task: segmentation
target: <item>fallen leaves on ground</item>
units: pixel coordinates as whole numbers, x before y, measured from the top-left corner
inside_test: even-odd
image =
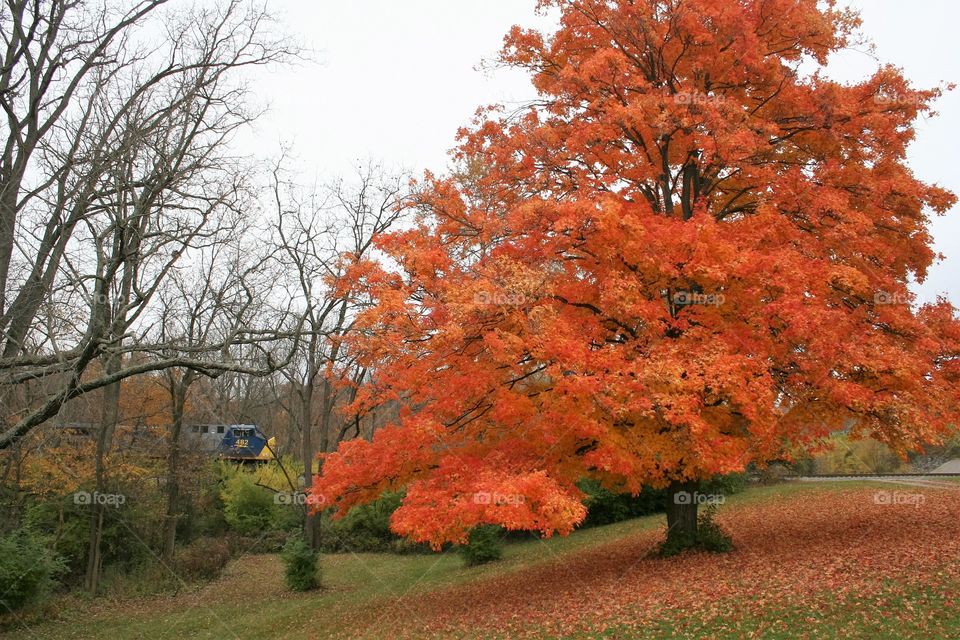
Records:
[[[357,636],[396,637],[452,636],[498,634],[509,637],[532,637],[602,630],[608,622],[618,628],[643,627],[659,619],[712,619],[735,627],[737,618],[770,608],[800,603],[814,613],[842,599],[853,600],[892,595],[916,585],[935,589],[960,581],[960,488],[909,488],[908,494],[923,494],[921,504],[885,504],[876,500],[877,490],[864,488],[809,492],[783,500],[731,506],[717,518],[733,537],[737,550],[721,556],[697,552],[663,560],[652,555],[664,531],[646,531],[591,550],[492,578],[426,593],[412,594],[383,603],[352,623]],[[957,606],[957,593],[945,593],[947,606]]]

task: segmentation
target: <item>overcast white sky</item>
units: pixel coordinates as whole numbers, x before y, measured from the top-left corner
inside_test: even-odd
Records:
[[[534,13],[535,0],[357,0],[350,2],[326,0],[271,0],[285,26],[316,51],[316,62],[265,74],[256,91],[270,100],[270,111],[258,125],[256,141],[261,153],[290,143],[307,179],[349,173],[357,163],[372,159],[420,173],[425,169],[444,171],[457,128],[467,124],[478,106],[498,102],[515,102],[535,97],[526,76],[509,70],[481,72],[480,63],[495,56],[510,25],[549,27],[550,21]],[[851,0],[864,17],[863,29],[876,45],[875,59],[862,52],[845,52],[830,63],[831,75],[843,81],[867,76],[881,61],[896,64],[921,88],[960,80],[956,27],[960,12],[955,0]],[[921,179],[939,183],[960,194],[960,169],[957,162],[960,145],[960,90],[949,93],[938,103],[939,117],[919,124],[917,139],[910,151],[910,164]],[[944,218],[935,219],[932,228],[937,250],[947,257],[917,289],[922,301],[944,293],[960,307],[960,206]]]

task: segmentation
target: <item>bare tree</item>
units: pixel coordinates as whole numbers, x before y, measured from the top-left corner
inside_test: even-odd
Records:
[[[355,182],[340,180],[327,187],[306,191],[283,179],[278,165],[273,178],[273,193],[277,214],[274,232],[277,259],[289,275],[288,297],[302,304],[302,331],[293,337],[295,357],[282,371],[290,386],[292,419],[300,433],[300,454],[304,467],[303,486],[308,489],[312,484],[317,453],[329,451],[333,443],[331,436],[335,408],[342,389],[353,380],[353,361],[344,346],[344,339],[352,329],[357,309],[366,303],[349,281],[348,269],[353,261],[362,259],[375,250],[374,240],[395,223],[401,214],[405,183],[401,176],[387,176],[379,166],[360,168]],[[305,539],[315,548],[319,546],[319,520],[308,514],[305,523]]]
[[[149,0],[138,2],[126,12],[104,11],[99,15],[80,9],[72,2],[39,2],[28,0],[7,0],[0,14],[0,32],[4,45],[3,65],[0,69],[0,105],[6,117],[7,138],[0,161],[0,316],[6,325],[13,319],[8,310],[8,283],[21,215],[33,201],[42,199],[44,192],[70,170],[66,167],[38,178],[35,187],[25,184],[35,156],[48,139],[63,141],[58,125],[64,120],[70,107],[86,98],[90,107],[98,80],[93,76],[108,77],[111,69],[127,63],[118,64],[114,53],[122,49],[127,31],[162,4],[166,0]],[[37,298],[37,293],[26,293],[18,307],[27,307],[27,298]],[[39,274],[26,281],[35,289]]]
[[[264,269],[266,261],[243,235],[222,238],[171,274],[159,295],[160,309],[158,321],[162,357],[169,359],[179,357],[194,358],[203,353],[216,360],[218,366],[209,372],[202,367],[169,367],[163,371],[164,384],[169,395],[171,424],[168,441],[166,494],[167,500],[163,553],[165,559],[173,559],[177,524],[180,518],[179,499],[180,442],[189,392],[194,383],[202,376],[217,377],[225,371],[223,364],[236,362],[240,371],[266,365],[255,361],[266,357],[269,352],[253,350],[257,342],[243,339],[257,323],[256,318],[263,313],[271,282]],[[218,352],[211,351],[210,345],[217,346]]]
[[[170,354],[131,337],[147,314],[156,291],[186,253],[216,238],[214,211],[237,208],[246,190],[244,164],[228,152],[232,135],[258,115],[248,104],[248,90],[238,72],[241,68],[284,60],[297,52],[269,32],[269,17],[263,10],[234,0],[157,15],[164,0],[98,5],[60,0],[46,1],[8,0],[3,9],[4,64],[0,72],[0,103],[9,133],[0,161],[0,294],[0,398],[7,400],[6,421],[13,424],[0,435],[1,450],[56,413],[69,399],[105,386],[117,393],[116,383],[128,376],[173,366],[204,371],[232,369],[232,363],[213,363],[193,352],[137,359],[126,357],[135,351]],[[40,382],[46,393],[40,402],[10,401],[13,393]],[[105,367],[90,376],[89,365],[100,358]],[[272,362],[252,373],[263,375],[276,368]],[[102,419],[108,433],[111,415]],[[163,38],[150,37],[163,29]]]

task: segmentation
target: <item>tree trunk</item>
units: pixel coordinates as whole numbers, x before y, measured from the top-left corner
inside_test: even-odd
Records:
[[[95,494],[104,493],[106,489],[106,465],[105,458],[110,449],[119,414],[120,382],[106,386],[104,390],[100,424],[97,434],[95,460]],[[88,592],[95,595],[98,588],[102,562],[101,551],[101,544],[105,505],[95,500],[91,504],[90,531],[88,549],[88,561],[85,579],[85,586]],[[121,364],[120,356],[111,354],[106,357],[105,373],[111,375],[119,371]]]
[[[305,385],[301,390],[301,456],[304,467],[303,480],[303,491],[308,491],[313,482],[313,469],[315,454],[313,443],[312,423],[313,415],[313,396],[315,388],[312,375],[311,382]],[[319,548],[320,541],[319,536],[319,518],[306,509],[304,525],[304,540],[309,547],[315,550]]]
[[[0,185],[0,318],[6,313],[7,287],[9,268],[12,258],[15,241],[15,231],[17,211],[16,202],[19,189],[19,179],[13,184],[5,179]]]
[[[179,516],[179,488],[178,477],[180,461],[180,436],[183,422],[186,394],[188,381],[172,381],[171,388],[171,416],[173,420],[171,428],[168,459],[167,498],[167,504],[162,558],[166,562],[172,562],[175,554],[176,532]],[[183,376],[190,376],[189,372],[185,372]]]
[[[678,549],[694,546],[697,541],[697,517],[698,507],[695,494],[698,484],[693,481],[680,482],[675,480],[667,489],[667,502],[666,509],[668,530],[667,535],[667,544]]]
[[[85,578],[85,586],[88,592],[92,595],[96,594],[99,584],[99,580],[102,563],[101,543],[103,527],[104,510],[104,506],[94,502],[92,505],[90,533],[91,537],[89,546],[87,572]]]

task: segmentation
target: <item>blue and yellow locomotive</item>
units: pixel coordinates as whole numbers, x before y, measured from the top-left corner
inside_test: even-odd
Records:
[[[214,454],[220,458],[242,462],[266,462],[275,458],[275,437],[268,438],[257,425],[241,424],[237,425],[191,425],[190,434],[196,441],[200,449]]]

